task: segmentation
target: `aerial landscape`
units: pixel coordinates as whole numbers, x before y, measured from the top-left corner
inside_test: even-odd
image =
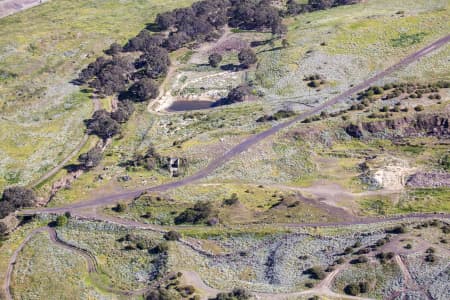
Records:
[[[0,0],[0,299],[56,299],[235,300],[401,299],[450,300],[450,0],[55,0]]]

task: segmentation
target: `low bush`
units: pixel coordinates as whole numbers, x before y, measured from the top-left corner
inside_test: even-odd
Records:
[[[360,292],[360,289],[359,284],[349,284],[344,288],[344,292],[349,295],[353,296],[357,296]]]
[[[176,231],[172,231],[174,230],[170,231],[164,234],[164,239],[168,240],[169,241],[176,241],[180,240],[181,236],[181,234]]]

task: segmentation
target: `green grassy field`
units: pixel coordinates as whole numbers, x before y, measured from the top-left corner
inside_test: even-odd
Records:
[[[162,2],[158,0],[146,1],[78,1],[59,0],[46,3],[0,20],[0,139],[3,141],[0,146],[0,188],[13,184],[27,184],[54,166],[76,147],[84,131],[83,120],[89,117],[92,111],[92,105],[87,94],[80,92],[79,88],[69,83],[84,66],[96,58],[114,41],[121,43],[134,36],[149,23],[153,21],[158,12],[189,5],[192,1],[187,0],[179,1],[171,0]]]

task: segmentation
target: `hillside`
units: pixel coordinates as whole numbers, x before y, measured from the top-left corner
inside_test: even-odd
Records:
[[[450,227],[450,45],[450,4],[441,0],[299,1],[88,1],[53,0],[0,19],[0,138],[0,189],[0,281],[4,282],[1,297],[8,299],[421,299],[449,299]]]

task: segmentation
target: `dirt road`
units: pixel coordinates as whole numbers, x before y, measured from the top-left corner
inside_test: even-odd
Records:
[[[205,168],[190,176],[177,181],[164,184],[158,186],[140,189],[111,195],[107,195],[91,200],[77,203],[57,208],[53,208],[29,210],[27,214],[30,214],[72,211],[76,209],[98,206],[114,203],[121,200],[134,198],[145,192],[165,191],[187,185],[205,178],[218,168],[236,156],[244,152],[254,145],[268,137],[273,135],[297,122],[301,121],[308,117],[315,115],[321,111],[347,99],[354,94],[369,87],[379,80],[386,76],[415,61],[450,42],[450,35],[447,35],[422,49],[408,56],[396,64],[366,80],[360,84],[306,112],[302,113],[296,117],[288,121],[279,124],[267,130],[249,137],[239,144],[215,159]]]
[[[20,11],[39,5],[48,1],[49,0],[2,0],[4,1],[0,1],[0,18],[2,18],[6,16],[11,15]]]

